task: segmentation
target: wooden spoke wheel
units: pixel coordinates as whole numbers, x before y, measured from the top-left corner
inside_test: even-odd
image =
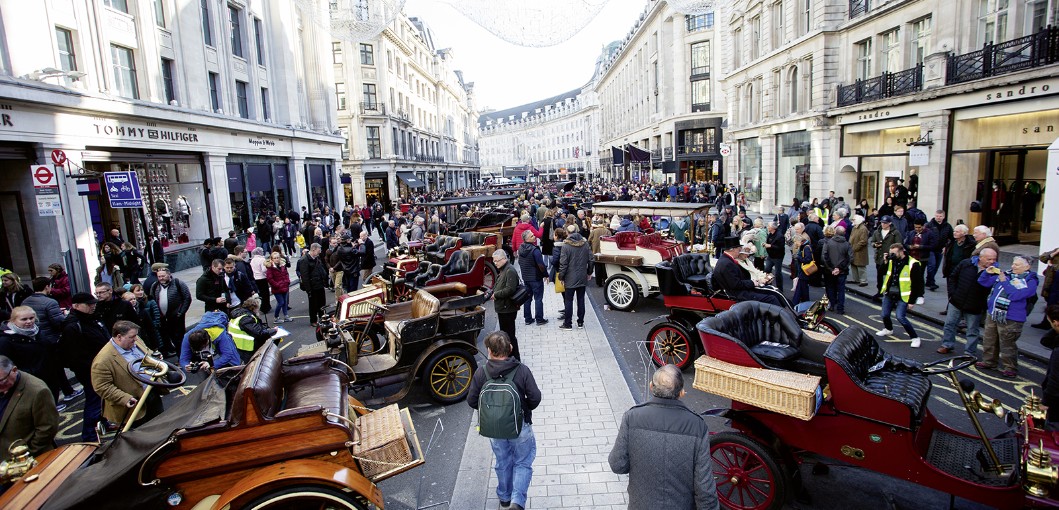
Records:
[[[673,322],[667,322],[655,326],[648,335],[647,348],[653,363],[658,367],[671,364],[677,366],[680,370],[684,370],[691,365],[696,356],[697,350],[695,344],[690,341],[691,336],[683,326]]]
[[[769,510],[782,508],[786,499],[787,489],[787,479],[773,455],[763,446],[743,433],[723,432],[710,436],[711,456],[718,497],[723,508],[745,510]]]
[[[426,364],[424,376],[431,397],[438,402],[444,404],[450,404],[463,400],[468,392],[473,374],[477,366],[473,357],[467,350],[450,348],[434,354]]]

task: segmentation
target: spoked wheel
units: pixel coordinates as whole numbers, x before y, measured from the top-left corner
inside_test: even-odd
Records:
[[[427,363],[424,372],[424,378],[429,390],[430,396],[436,401],[443,404],[449,404],[457,402],[465,398],[470,386],[472,376],[477,367],[474,358],[467,351],[460,349],[447,349],[435,354]]]
[[[349,332],[352,339],[352,345],[356,345],[358,349],[358,357],[369,355],[379,348],[383,343],[384,339],[380,338],[380,333],[371,328],[367,331],[360,329]]]
[[[683,370],[690,366],[695,355],[696,351],[695,345],[690,341],[690,335],[684,327],[674,322],[667,322],[655,326],[648,335],[647,348],[653,363],[659,367],[670,364],[674,365]]]
[[[841,330],[833,323],[825,319],[821,319],[814,329],[814,331],[834,335],[838,335]]]
[[[395,302],[404,302],[410,300],[413,294],[413,288],[404,283],[400,284],[394,284],[392,287],[392,295]]]
[[[610,277],[606,282],[604,292],[605,299],[612,309],[623,311],[628,311],[633,309],[639,300],[640,296],[639,286],[635,283],[631,277],[623,274],[618,274]]]
[[[310,485],[302,485],[280,489],[266,494],[243,507],[246,510],[365,510],[369,507],[356,500],[352,494],[348,494],[330,487]]]
[[[494,288],[498,273],[497,268],[491,262],[487,262],[484,264],[483,285],[483,290],[491,290]]]
[[[785,476],[772,454],[764,447],[754,440],[740,433],[724,432],[710,436],[711,455],[718,496],[722,507],[731,509],[750,510],[762,510],[783,508],[788,488]]]

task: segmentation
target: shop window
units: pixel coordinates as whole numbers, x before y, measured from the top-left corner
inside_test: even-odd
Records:
[[[808,200],[810,196],[810,134],[805,131],[790,133],[783,133],[777,136],[776,185],[777,201],[784,203],[793,198],[800,200]]]
[[[757,202],[761,200],[761,187],[762,179],[761,156],[761,148],[759,140],[755,138],[739,141],[739,163],[740,187],[749,202]]]

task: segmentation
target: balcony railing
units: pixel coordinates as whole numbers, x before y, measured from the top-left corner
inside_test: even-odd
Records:
[[[694,145],[685,145],[677,146],[677,154],[680,155],[705,154],[717,154],[717,148],[715,145],[705,144],[698,144]]]
[[[947,63],[946,85],[952,85],[1047,65],[1059,62],[1059,27],[1048,26],[1033,34],[1019,38],[995,44],[986,42],[983,49],[960,55],[949,55]]]
[[[671,147],[665,147],[663,152],[664,156],[664,159],[668,161],[672,161],[673,159],[673,148]]]
[[[661,149],[651,149],[650,152],[652,161],[661,161],[662,157],[662,153]]]
[[[705,112],[710,111],[710,103],[694,103],[690,106],[692,106],[692,112]]]
[[[922,90],[923,80],[923,65],[919,64],[915,67],[894,73],[886,72],[879,76],[863,80],[859,80],[851,84],[838,86],[838,106],[841,107],[893,97],[911,94]]]
[[[871,0],[849,0],[849,18],[852,19],[868,12],[871,8]]]

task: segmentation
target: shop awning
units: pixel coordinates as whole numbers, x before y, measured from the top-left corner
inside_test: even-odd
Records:
[[[426,184],[417,178],[413,173],[409,172],[397,172],[397,177],[412,189],[421,188],[426,187]]]

